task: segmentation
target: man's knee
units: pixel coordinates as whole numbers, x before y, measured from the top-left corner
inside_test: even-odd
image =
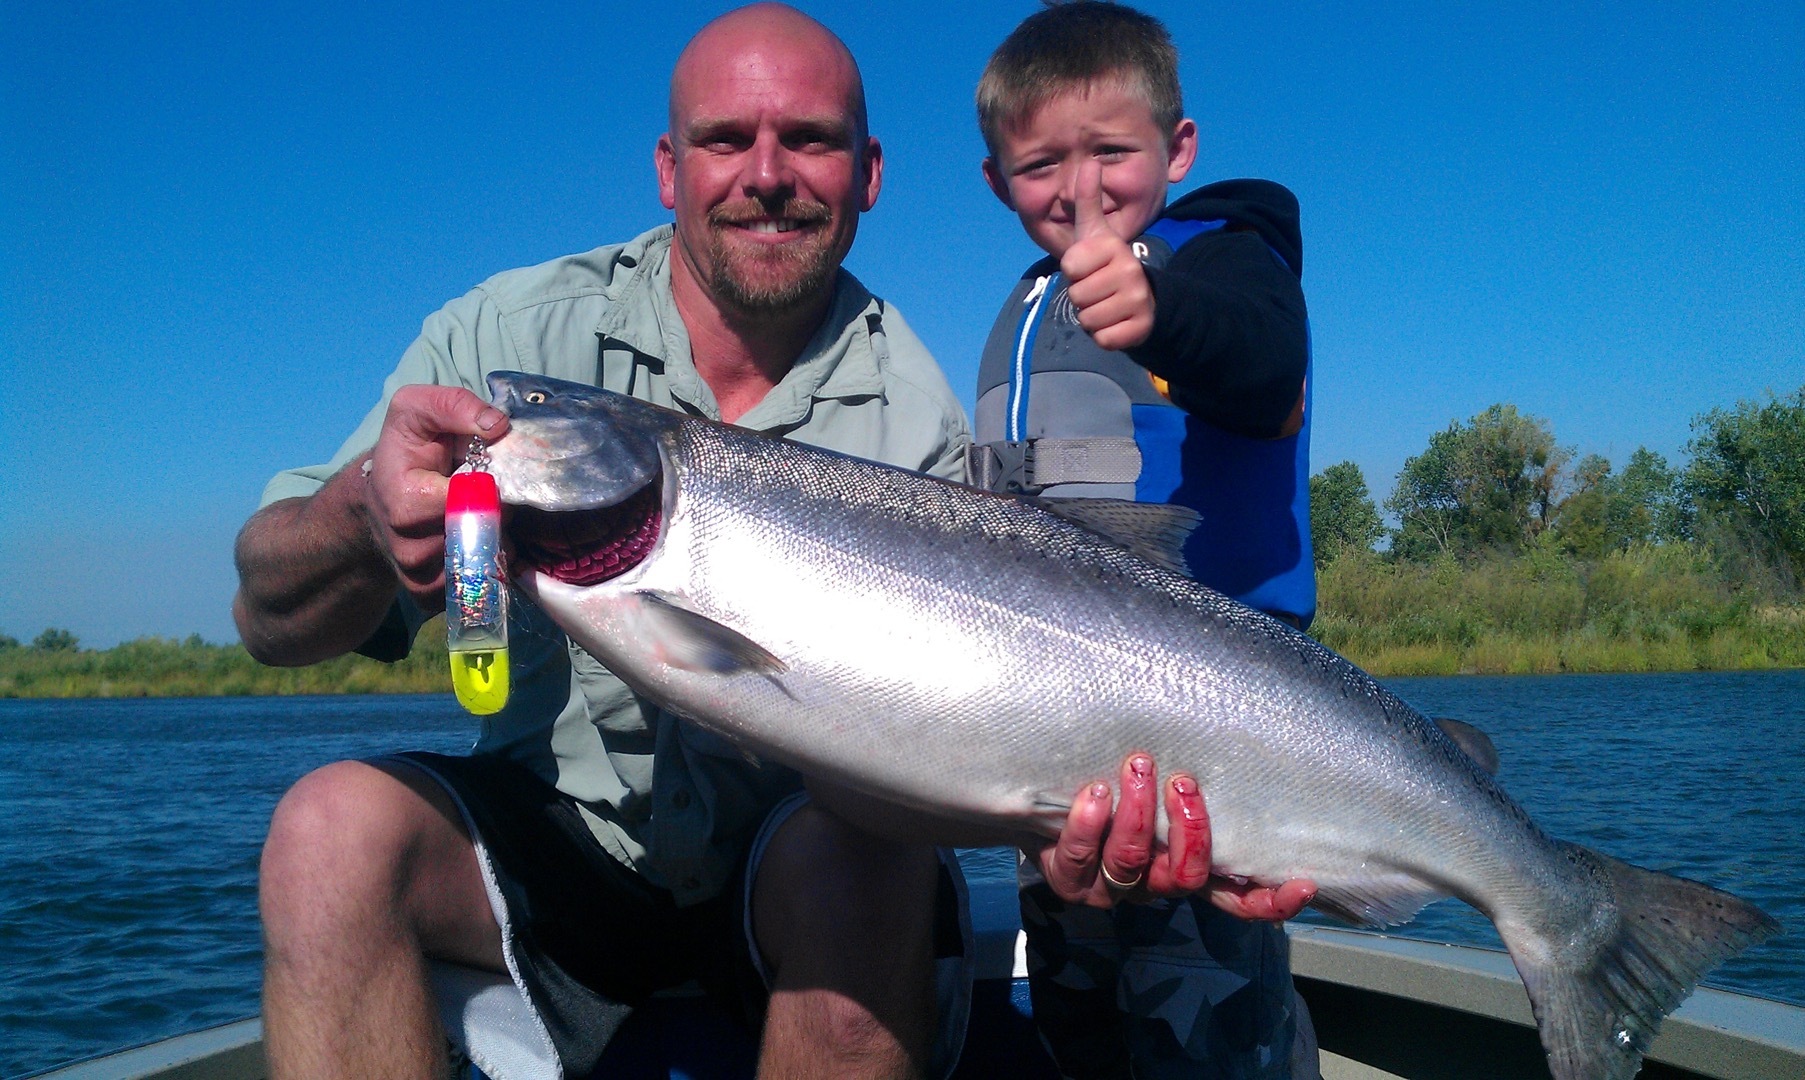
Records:
[[[872,836],[811,804],[795,812],[772,839],[758,870],[753,901],[754,923],[761,944],[781,966],[785,952],[806,946],[827,946],[835,942],[853,947],[877,941],[899,945],[912,940],[926,946],[931,937],[938,868],[938,855],[932,847],[889,841]],[[849,964],[870,964],[871,955],[848,957]]]
[[[493,969],[501,968],[499,933],[473,847],[452,799],[429,777],[401,765],[391,770],[361,762],[349,761],[328,765],[302,778],[283,797],[274,814],[260,869],[260,906],[268,946],[276,953],[293,944],[312,951],[333,940],[350,949],[388,942],[403,943],[430,956]]]
[[[322,915],[321,907],[398,901],[406,891],[410,873],[417,870],[426,851],[446,845],[447,839],[462,840],[461,826],[447,819],[430,792],[381,768],[359,761],[342,761],[322,767],[298,780],[281,799],[272,817],[260,867],[260,888],[266,919],[299,907]]]
[[[370,765],[354,761],[342,761],[322,767],[301,778],[284,794],[273,815],[263,854],[263,877],[289,878],[298,866],[311,871],[379,854],[383,848],[404,845],[406,813],[394,803],[410,793],[391,776]]]
[[[935,1016],[933,933],[939,866],[934,848],[879,839],[814,806],[804,806],[783,824],[764,853],[755,882],[752,913],[757,945],[772,977],[772,998],[766,1026],[764,1065],[780,1074],[795,1061],[805,1059],[841,1075],[918,1075],[928,1055]]]

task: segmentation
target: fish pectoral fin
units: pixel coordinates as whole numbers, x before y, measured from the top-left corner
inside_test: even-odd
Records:
[[[787,665],[764,648],[738,632],[682,605],[666,594],[643,589],[633,595],[640,601],[641,631],[647,634],[659,662],[687,671],[727,675],[745,673],[772,675],[787,670]]]
[[[1191,508],[1174,504],[1146,503],[1107,498],[1030,497],[1023,500],[1045,511],[1097,534],[1147,562],[1188,577],[1194,576],[1184,554],[1184,544],[1202,521],[1200,515]]]
[[[1404,874],[1393,874],[1348,882],[1328,883],[1318,882],[1318,890],[1310,905],[1325,914],[1355,926],[1377,928],[1397,925],[1410,921],[1425,905],[1450,895],[1420,880]]]

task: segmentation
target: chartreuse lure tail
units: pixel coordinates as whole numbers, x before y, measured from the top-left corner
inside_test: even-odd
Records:
[[[446,509],[446,628],[453,685],[459,702],[474,715],[488,715],[498,711],[506,704],[510,691],[507,628],[507,591],[500,567],[500,502],[495,478],[487,471],[462,471],[450,477]]]

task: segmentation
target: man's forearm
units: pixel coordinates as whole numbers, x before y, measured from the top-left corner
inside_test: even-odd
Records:
[[[347,653],[365,641],[381,621],[396,596],[396,576],[372,537],[361,499],[361,462],[353,462],[312,496],[281,501],[257,511],[240,532],[234,553],[241,583],[232,608],[241,638],[250,654],[264,663],[282,666],[305,665]]]

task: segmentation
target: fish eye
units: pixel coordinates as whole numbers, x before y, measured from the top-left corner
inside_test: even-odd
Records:
[[[524,393],[524,399],[527,403],[536,405],[545,403],[547,399],[546,392],[535,390]]]

